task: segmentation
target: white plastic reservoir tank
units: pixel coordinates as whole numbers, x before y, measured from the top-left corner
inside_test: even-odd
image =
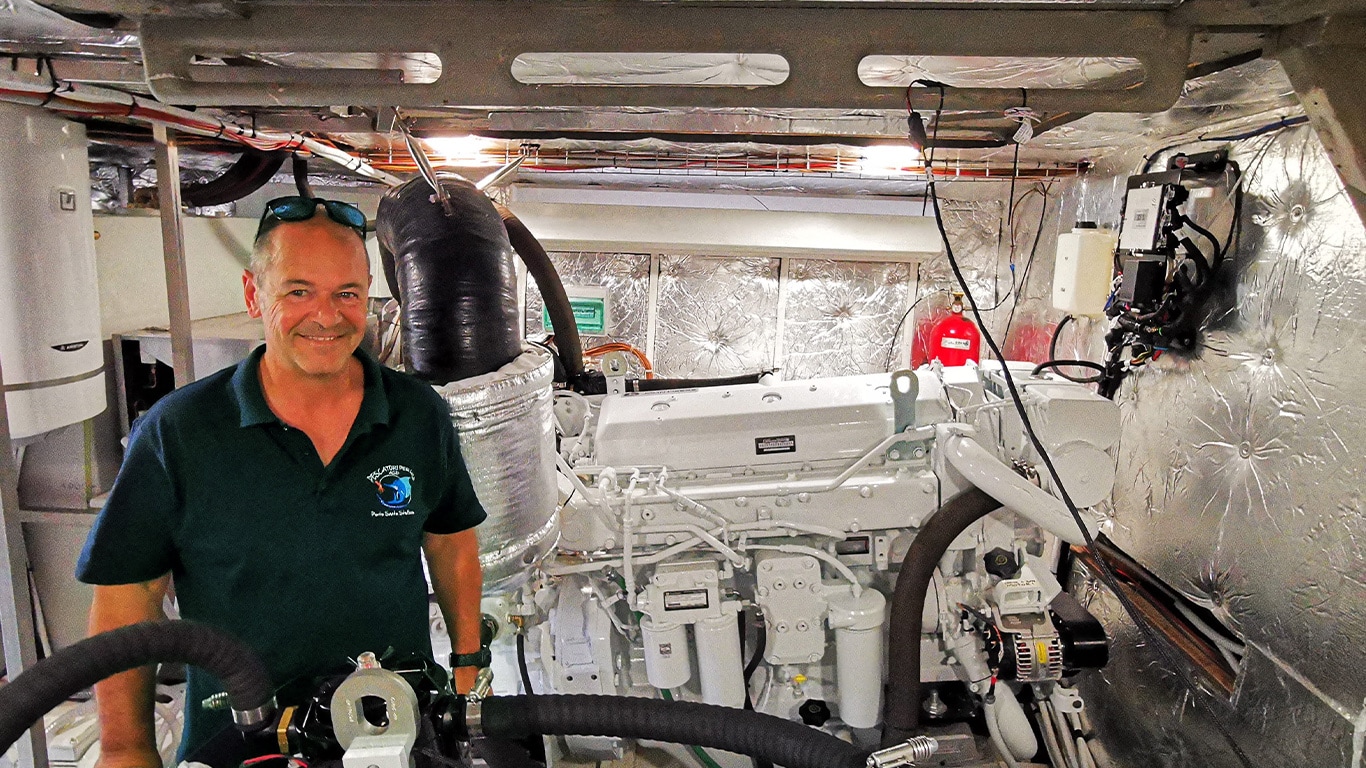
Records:
[[[84,127],[35,108],[0,103],[0,235],[0,356],[12,438],[20,440],[91,418],[104,410],[106,402],[86,134]]]

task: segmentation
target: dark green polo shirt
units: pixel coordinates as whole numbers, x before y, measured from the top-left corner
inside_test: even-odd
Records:
[[[172,572],[181,615],[220,627],[255,647],[279,684],[329,671],[367,649],[380,654],[388,648],[430,655],[428,596],[419,555],[423,532],[452,533],[473,527],[485,518],[462,459],[446,403],[428,385],[357,353],[364,366],[364,399],[344,446],[325,467],[307,435],[282,423],[267,406],[257,373],[264,347],[259,347],[244,361],[165,396],[137,423],[111,494],[95,522],[77,567],[80,581],[102,585],[144,582]],[[220,688],[212,677],[191,669],[187,698],[187,727],[181,754],[188,754],[229,721],[226,713],[202,713],[198,703]]]

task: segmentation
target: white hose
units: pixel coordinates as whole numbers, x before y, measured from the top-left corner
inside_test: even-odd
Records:
[[[1043,705],[1049,713],[1049,717],[1058,735],[1058,742],[1067,757],[1069,766],[1080,768],[1080,758],[1078,754],[1071,734],[1064,720],[1049,700],[1044,700]]]
[[[1075,739],[1076,750],[1079,757],[1080,768],[1098,768],[1092,756],[1086,741],[1083,737],[1077,736]]]
[[[993,745],[1009,768],[1020,768],[1019,764],[1006,744],[1001,732],[994,709],[994,704],[986,704],[983,708],[986,723]]]
[[[1048,713],[1042,704],[1036,701],[1036,709],[1039,719],[1039,729],[1044,739],[1045,747],[1054,768],[1069,768],[1066,758],[1066,754],[1062,749],[1057,740],[1057,736]]]

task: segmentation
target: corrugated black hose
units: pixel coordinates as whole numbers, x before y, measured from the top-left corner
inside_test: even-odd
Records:
[[[932,577],[940,559],[954,540],[973,523],[1000,507],[1000,503],[989,495],[974,487],[955,495],[941,506],[920,529],[902,561],[892,599],[888,654],[889,685],[886,703],[882,745],[888,746],[910,738],[918,727],[920,714],[921,628],[924,605]]]
[[[115,674],[157,662],[179,662],[199,667],[222,681],[233,710],[248,712],[264,707],[272,700],[273,686],[267,669],[251,648],[227,633],[207,625],[185,620],[140,623],[102,633],[62,649],[0,687],[0,755],[16,742],[31,726],[64,700]]]
[[[827,733],[790,721],[751,711],[705,704],[633,697],[583,695],[539,695],[535,696],[492,697],[482,702],[482,725],[485,736],[495,739],[520,739],[535,734],[603,736],[665,741],[733,752],[759,758],[787,768],[865,768],[868,753]]]

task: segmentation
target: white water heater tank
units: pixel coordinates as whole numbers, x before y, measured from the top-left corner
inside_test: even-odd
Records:
[[[0,361],[12,438],[21,440],[94,417],[105,409],[106,400],[86,134],[84,127],[37,108],[0,103],[0,238]]]

